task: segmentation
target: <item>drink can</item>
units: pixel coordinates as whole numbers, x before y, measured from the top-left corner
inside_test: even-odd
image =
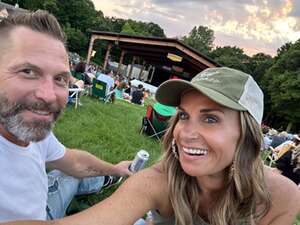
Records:
[[[146,162],[147,160],[148,162],[149,157],[149,153],[145,150],[142,150],[138,151],[134,159],[129,168],[130,171],[134,173],[137,172],[143,168]]]

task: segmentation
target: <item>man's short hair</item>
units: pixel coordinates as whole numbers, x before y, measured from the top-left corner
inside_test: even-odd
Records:
[[[19,27],[25,27],[38,32],[46,34],[60,41],[65,44],[65,36],[56,18],[51,14],[46,11],[38,10],[34,12],[20,12],[10,15],[2,20],[0,22],[0,43],[1,41],[2,37],[9,34],[12,29]]]

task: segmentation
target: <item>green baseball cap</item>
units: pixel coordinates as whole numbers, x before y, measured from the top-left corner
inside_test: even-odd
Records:
[[[256,121],[260,124],[263,116],[263,93],[259,86],[249,74],[233,69],[225,67],[218,67],[216,68],[209,68],[204,70],[195,76],[191,81],[179,80],[170,80],[166,81],[159,86],[156,92],[156,100],[162,104],[172,106],[179,106],[182,94],[188,90],[193,89],[198,90],[212,100],[222,105],[235,110],[242,111],[248,111]]]

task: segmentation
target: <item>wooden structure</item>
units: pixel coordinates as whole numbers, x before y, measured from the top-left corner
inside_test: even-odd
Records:
[[[95,40],[103,40],[108,41],[107,50],[103,67],[106,68],[110,52],[113,46],[115,45],[121,49],[121,56],[119,62],[119,68],[127,54],[133,57],[132,63],[133,65],[138,56],[144,61],[143,68],[145,67],[145,64],[150,65],[158,69],[162,72],[175,75],[183,78],[189,80],[198,73],[207,68],[220,66],[217,63],[187,45],[176,39],[167,38],[147,37],[127,35],[125,34],[97,31],[92,30],[88,53],[87,60],[89,64]],[[168,79],[168,76],[161,81]],[[132,74],[129,71],[129,76]]]

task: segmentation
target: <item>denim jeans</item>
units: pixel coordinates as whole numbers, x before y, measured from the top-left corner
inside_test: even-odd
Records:
[[[104,181],[104,176],[92,177],[80,179],[75,178],[67,175],[58,170],[54,170],[48,173],[48,189],[47,212],[47,220],[57,219],[65,216],[66,211],[74,196],[79,195],[84,195],[89,194],[96,193],[100,191],[103,185]]]
[[[147,225],[146,221],[144,219],[140,218],[140,219],[136,221],[133,225]]]

